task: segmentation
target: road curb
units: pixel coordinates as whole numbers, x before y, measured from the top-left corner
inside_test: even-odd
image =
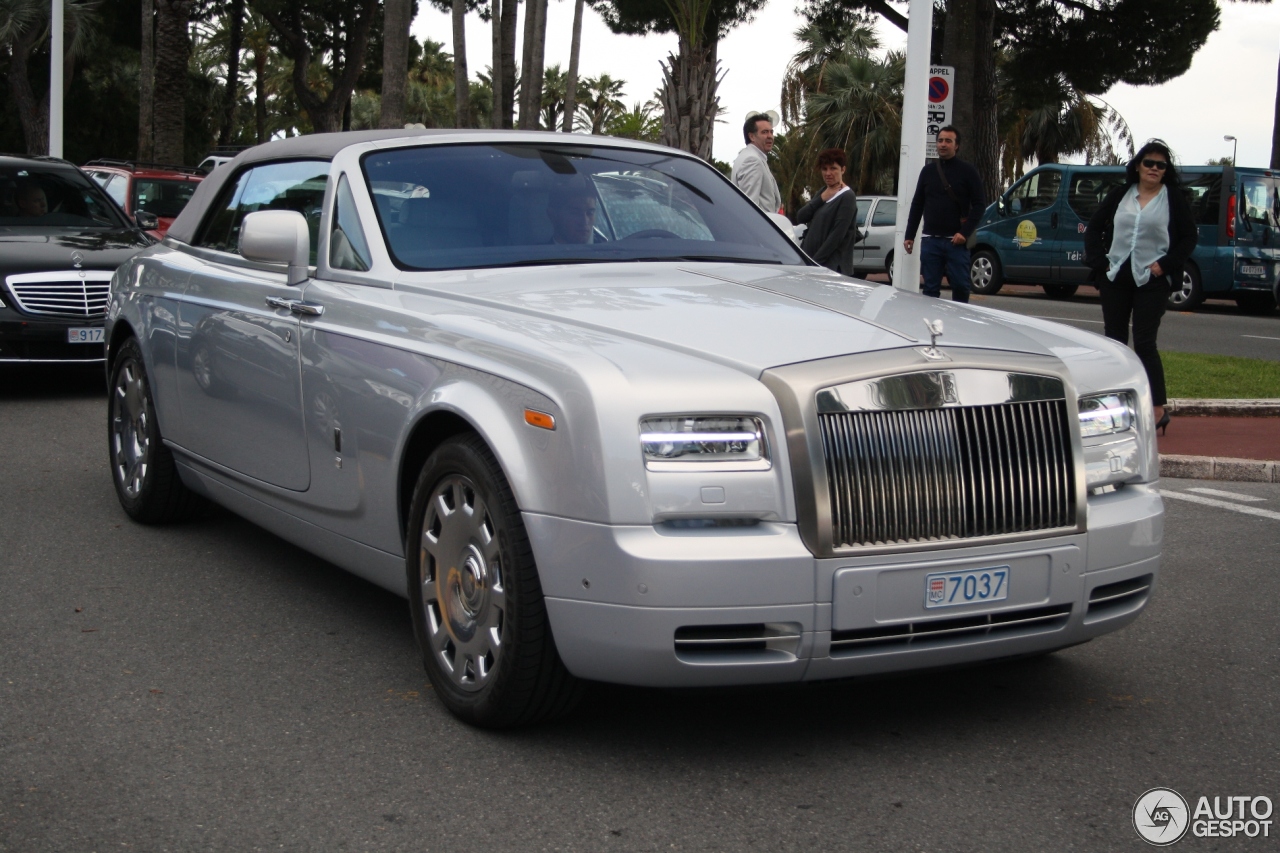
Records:
[[[1170,399],[1166,407],[1171,415],[1199,416],[1233,416],[1280,417],[1280,399]]]
[[[1248,482],[1280,483],[1280,462],[1243,459],[1166,454],[1159,454],[1160,477]]]

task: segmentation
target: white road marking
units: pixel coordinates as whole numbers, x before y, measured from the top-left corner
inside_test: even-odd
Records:
[[[1241,335],[1242,337],[1267,340],[1280,341],[1280,337],[1259,336],[1255,335],[1246,335]]]
[[[1162,497],[1170,498],[1231,510],[1237,512],[1276,520],[1280,520],[1280,513],[1255,507],[1178,492],[1158,488],[1158,492]]]
[[[1095,324],[1104,324],[1105,321],[1091,320],[1057,316],[1045,315],[1030,315],[1030,316],[1041,319],[1048,319],[1058,321],[1077,322]]]
[[[1191,487],[1186,490],[1192,492],[1237,500],[1247,502],[1263,502],[1267,500],[1266,498],[1220,490],[1209,488]]]

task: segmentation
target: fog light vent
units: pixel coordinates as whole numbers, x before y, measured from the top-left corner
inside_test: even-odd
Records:
[[[676,630],[674,640],[675,651],[678,658],[689,663],[702,663],[795,660],[803,633],[799,623],[757,623],[749,624],[701,626],[684,626]]]

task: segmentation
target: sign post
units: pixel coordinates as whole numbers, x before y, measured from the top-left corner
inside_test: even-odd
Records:
[[[898,186],[898,198],[892,281],[895,288],[916,292],[920,289],[919,243],[909,255],[903,249],[907,220],[918,177],[925,164],[930,98],[930,60],[933,0],[910,0]],[[950,104],[950,83],[948,79],[945,100]]]
[[[926,158],[937,159],[936,140],[939,129],[952,123],[954,92],[954,68],[949,66],[933,66],[929,70],[926,135]]]

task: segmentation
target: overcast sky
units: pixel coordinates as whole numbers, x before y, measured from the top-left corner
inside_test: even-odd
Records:
[[[1181,163],[1194,164],[1231,154],[1231,144],[1221,138],[1228,134],[1239,138],[1238,163],[1260,167],[1268,165],[1280,43],[1280,3],[1263,5],[1222,2],[1222,24],[1196,56],[1188,73],[1159,87],[1118,86],[1103,97],[1125,117],[1138,143],[1154,135],[1167,140]],[[754,21],[733,31],[720,45],[720,60],[726,75],[719,91],[727,122],[717,125],[714,156],[731,162],[741,146],[740,126],[749,111],[777,109],[784,68],[797,47],[793,34],[802,23],[792,3],[776,0],[759,12]],[[659,61],[676,48],[675,36],[614,36],[588,5],[585,13],[580,75],[593,76],[604,72],[626,81],[625,99],[628,104],[650,100],[661,81]],[[559,63],[567,69],[573,10],[572,0],[550,0],[545,64]],[[491,29],[476,16],[469,16],[467,27],[469,69],[473,77],[491,63]],[[452,51],[450,17],[425,5],[411,28],[415,36],[442,42]],[[879,29],[886,47],[904,48],[906,34],[883,23]]]

